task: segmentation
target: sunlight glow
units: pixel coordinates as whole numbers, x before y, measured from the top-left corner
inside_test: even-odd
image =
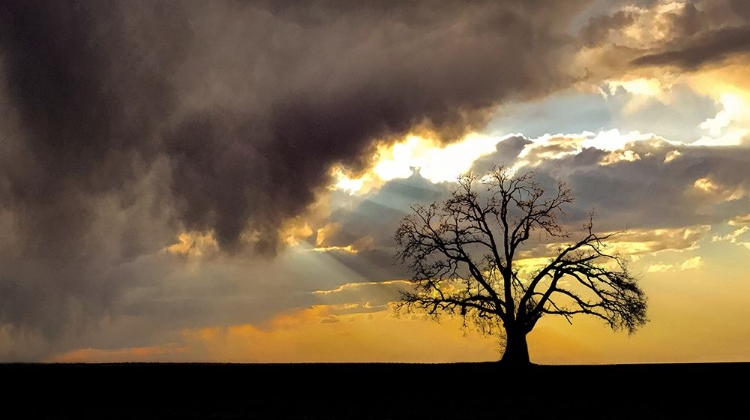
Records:
[[[545,161],[560,159],[581,153],[585,148],[594,148],[611,153],[603,158],[599,163],[604,166],[623,161],[635,161],[642,158],[638,154],[628,149],[633,142],[658,140],[667,144],[682,144],[667,140],[653,133],[643,133],[636,131],[622,133],[617,129],[611,130],[603,130],[596,133],[586,131],[579,134],[562,134],[552,135],[548,134],[531,140],[520,153],[517,162],[512,168],[513,172],[525,166],[534,167]]]
[[[318,247],[311,249],[316,252],[342,251],[345,252],[355,254],[360,252],[351,245],[347,245],[345,246],[338,246]]]
[[[623,152],[613,152],[605,156],[601,159],[599,163],[603,166],[610,165],[620,162],[631,162],[636,161],[641,159],[640,155],[639,155],[631,150],[627,150]]]
[[[54,355],[44,362],[51,363],[106,363],[119,362],[168,361],[179,359],[180,355],[184,355],[188,353],[189,349],[184,346],[178,346],[172,343],[151,347],[140,347],[112,349],[83,348],[70,351],[65,353]]]
[[[598,133],[584,133],[584,137],[581,142],[581,146],[585,148],[593,147],[602,150],[612,152],[626,150],[629,143],[651,140],[655,138],[662,138],[652,133],[643,133],[636,131],[631,131],[624,134],[617,129],[599,131]]]
[[[191,231],[180,233],[177,238],[178,242],[165,248],[165,251],[174,255],[182,255],[191,258],[199,258],[210,253],[214,253],[218,251],[218,243],[211,232],[205,233]]]
[[[282,227],[279,232],[280,236],[285,243],[290,246],[294,246],[299,244],[300,240],[303,240],[313,235],[313,231],[309,224],[300,218],[296,218],[287,221]]]
[[[748,106],[741,97],[735,94],[725,93],[720,96],[720,102],[722,106],[722,110],[717,113],[715,117],[705,120],[700,126],[701,129],[708,130],[711,137],[718,137],[722,135],[730,124],[734,121],[746,118],[748,113]]]
[[[336,179],[335,188],[346,192],[350,194],[353,194],[363,189],[365,182],[367,179],[364,177],[356,179],[352,179],[348,177],[342,172],[339,169],[334,175]]]
[[[335,183],[333,187],[351,194],[366,192],[368,185],[377,184],[399,178],[407,178],[418,171],[422,177],[436,183],[453,181],[462,174],[467,172],[477,158],[495,152],[497,143],[505,138],[479,133],[470,133],[458,142],[443,145],[436,139],[414,135],[409,135],[401,142],[388,146],[383,146],[377,149],[376,161],[371,170],[360,177],[355,179],[349,178],[341,168],[334,168]]]
[[[409,136],[404,143],[394,145],[389,156],[379,162],[373,169],[380,179],[386,181],[397,178],[405,178],[411,176],[414,168],[418,169],[421,175],[434,183],[454,181],[458,176],[468,171],[475,160],[481,156],[494,152],[496,144],[502,139],[496,137],[471,132],[460,141],[441,147],[437,140],[414,136]]]
[[[706,119],[699,127],[708,133],[693,144],[698,145],[719,146],[743,144],[750,133],[750,84],[747,78],[747,64],[735,64],[686,76],[687,83],[698,93],[711,97],[720,108],[714,117]]]
[[[706,177],[698,179],[694,182],[694,187],[706,193],[713,193],[719,191],[719,186],[710,179]]]
[[[708,177],[704,177],[696,180],[694,183],[694,187],[702,193],[716,196],[716,198],[725,201],[731,201],[738,200],[744,197],[749,193],[740,186],[732,189],[719,184]]]
[[[614,95],[619,87],[628,92],[636,95],[655,96],[661,93],[663,89],[661,82],[655,79],[648,79],[641,78],[625,81],[611,81],[607,82],[607,86],[610,95]]]
[[[668,152],[665,157],[664,162],[665,164],[673,161],[678,158],[682,155],[678,150],[674,150],[669,152]]]

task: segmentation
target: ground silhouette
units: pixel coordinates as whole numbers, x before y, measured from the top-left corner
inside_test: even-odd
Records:
[[[0,364],[0,374],[6,387],[4,394],[5,408],[19,418],[50,419],[365,419],[630,419],[659,418],[725,418],[735,413],[746,413],[749,407],[744,382],[750,373],[750,363],[577,366],[530,366],[526,375],[509,375],[497,362],[451,364]]]

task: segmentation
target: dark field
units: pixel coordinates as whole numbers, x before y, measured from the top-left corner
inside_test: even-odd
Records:
[[[68,365],[14,364],[0,365],[0,377],[4,386],[4,413],[16,413],[8,418],[41,419],[124,419],[410,419],[544,419],[748,418],[750,410],[749,364],[687,364],[588,366],[534,366],[524,374],[512,374],[491,363],[466,364],[276,364],[72,364]]]

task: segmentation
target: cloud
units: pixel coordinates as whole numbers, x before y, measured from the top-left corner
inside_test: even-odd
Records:
[[[735,57],[746,55],[750,47],[750,25],[750,6],[742,0],[720,0],[700,1],[686,2],[652,2],[644,7],[630,6],[600,16],[592,17],[579,34],[580,39],[589,47],[597,46],[612,50],[607,44],[631,47],[630,54],[638,55],[630,61],[631,66],[637,67],[660,66],[675,66],[688,71],[693,71],[705,65],[718,64]]]
[[[686,270],[695,269],[702,267],[704,264],[703,258],[699,256],[697,256],[689,259],[683,262],[680,267],[682,270]]]
[[[669,264],[664,264],[658,263],[660,264],[653,264],[648,266],[647,271],[651,273],[666,272],[674,270],[674,266]]]
[[[609,38],[612,32],[618,32],[626,26],[632,24],[636,18],[635,12],[624,10],[620,10],[610,15],[601,15],[590,18],[586,26],[581,29],[579,33],[579,39],[586,45],[590,47],[598,44]]]
[[[340,321],[340,320],[337,316],[333,315],[328,315],[328,316],[322,319],[321,319],[320,323],[324,324],[328,323],[328,324],[341,322]]]
[[[342,313],[360,312],[370,312],[374,310],[381,310],[392,302],[397,301],[400,297],[399,293],[400,291],[411,287],[408,281],[404,280],[391,280],[393,281],[379,282],[349,283],[341,285],[335,289],[314,291],[314,295],[319,299],[321,304],[329,305],[344,305],[346,311]]]
[[[650,273],[669,272],[677,271],[694,270],[702,267],[706,264],[702,257],[696,256],[686,260],[680,264],[666,264],[660,263],[656,264],[652,264],[647,267],[646,271]]]
[[[641,77],[637,75],[623,75],[602,81],[593,81],[588,85],[570,89],[551,95],[539,101],[510,104],[504,107],[498,117],[491,121],[489,128],[502,132],[521,133],[528,138],[559,134],[608,131],[616,129],[623,133],[633,132],[652,133],[667,139],[688,143],[701,139],[707,132],[700,127],[702,122],[715,116],[722,109],[722,104],[704,92],[700,93],[690,86],[689,81],[679,77],[669,76],[663,78]]]
[[[157,156],[168,156],[171,173],[169,185],[176,218],[187,230],[212,231],[223,249],[239,247],[243,232],[260,233],[251,241],[259,251],[273,252],[277,246],[276,230],[285,219],[302,213],[329,179],[329,167],[337,162],[357,169],[369,164],[366,153],[376,140],[384,140],[422,125],[443,133],[458,133],[485,121],[485,111],[508,97],[521,98],[543,94],[568,82],[556,69],[565,38],[548,24],[553,12],[559,22],[576,7],[558,6],[534,13],[515,2],[439,3],[417,2],[391,7],[376,4],[348,7],[325,1],[301,4],[255,3],[244,5],[231,2],[154,4],[150,2],[116,2],[105,7],[91,2],[46,3],[33,1],[4,7],[3,74],[9,82],[4,102],[20,116],[19,154],[32,154],[23,160],[39,173],[23,178],[15,171],[9,173],[16,204],[34,212],[44,203],[55,201],[55,209],[64,209],[61,199],[70,204],[65,224],[74,227],[58,234],[75,238],[85,227],[90,209],[80,195],[116,190],[139,176],[136,160],[148,166]],[[50,244],[51,225],[27,234]]]
[[[69,325],[95,322],[139,279],[114,279],[120,265],[171,246],[173,251],[198,250],[199,237],[211,237],[219,251],[241,254],[246,247],[270,256],[285,246],[288,235],[280,235],[287,221],[305,213],[327,189],[333,165],[342,165],[356,173],[371,164],[371,152],[377,143],[390,142],[414,130],[430,130],[445,142],[486,123],[488,112],[502,102],[537,97],[569,84],[573,80],[558,69],[569,41],[564,25],[586,2],[580,1],[546,5],[517,1],[370,3],[353,6],[334,1],[299,2],[234,2],[66,1],[53,3],[33,0],[0,5],[0,128],[4,134],[0,152],[0,227],[9,234],[0,239],[0,248],[14,250],[1,258],[0,322],[53,337],[67,334]]]
[[[739,215],[730,219],[728,223],[733,226],[743,225],[750,224],[750,214],[742,214],[744,215]]]
[[[483,168],[489,162],[503,162],[522,171],[533,170],[546,187],[553,188],[555,180],[565,180],[572,189],[577,200],[567,210],[566,223],[574,230],[587,220],[589,212],[593,209],[595,213],[595,225],[599,231],[611,231],[624,229],[668,229],[717,224],[747,213],[746,200],[750,191],[750,180],[744,175],[749,156],[747,144],[717,147],[693,145],[666,140],[653,134],[636,132],[622,133],[616,130],[593,133],[550,135],[526,139],[521,150],[514,159],[508,162],[507,155],[497,153],[486,156],[482,159]]]
[[[737,239],[742,235],[750,230],[750,226],[746,225],[741,228],[737,229],[730,233],[722,236],[716,235],[711,237],[712,242],[728,241],[731,243],[737,243]]]
[[[694,70],[703,65],[724,61],[731,56],[748,53],[750,49],[750,26],[724,28],[709,32],[690,40],[691,41],[663,52],[645,55],[634,60],[632,64],[636,66],[656,66],[673,65],[688,70]]]
[[[687,227],[654,229],[634,228],[623,231],[619,231],[612,237],[606,241],[607,252],[628,256],[636,260],[645,255],[655,255],[667,251],[682,252],[695,250],[699,248],[699,242],[708,237],[711,230],[711,225],[700,225]],[[523,250],[518,256],[524,259],[518,260],[528,272],[540,268],[548,263],[550,257],[555,257],[562,243],[545,241]],[[570,241],[576,240],[576,235],[582,233],[573,231]]]
[[[571,72],[578,71],[582,87],[596,85],[607,79],[654,78],[667,81],[697,74],[696,70],[721,67],[732,64],[747,63],[747,33],[750,22],[750,6],[742,0],[697,0],[683,1],[608,2],[607,7],[597,3],[581,16],[588,16],[587,22],[578,21],[578,48],[571,62]],[[675,73],[674,68],[686,71]]]
[[[720,222],[744,213],[742,197],[747,195],[750,180],[743,175],[740,168],[746,164],[747,146],[717,148],[670,144],[657,139],[631,142],[621,150],[637,154],[641,159],[625,160],[603,166],[599,149],[586,151],[557,160],[546,160],[538,165],[537,170],[551,173],[554,177],[567,180],[577,197],[576,208],[595,207],[598,219],[607,226],[627,224],[632,227],[670,227],[711,224]],[[587,155],[597,157],[587,161],[582,157]],[[617,220],[609,219],[610,215],[616,215]],[[673,158],[666,164],[668,154]],[[677,151],[681,154],[676,157],[673,151]]]

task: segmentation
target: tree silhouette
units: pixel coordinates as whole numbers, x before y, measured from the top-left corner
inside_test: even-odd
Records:
[[[593,230],[593,213],[579,235],[564,228],[559,220],[564,206],[574,201],[571,191],[564,182],[559,182],[554,193],[548,194],[532,172],[516,174],[506,168],[493,168],[486,176],[467,175],[460,178],[449,199],[428,206],[414,205],[411,213],[401,221],[395,235],[399,248],[397,258],[412,271],[413,291],[403,291],[399,309],[424,310],[436,320],[442,314],[463,317],[464,325],[470,320],[485,334],[500,334],[506,341],[501,362],[513,366],[530,365],[527,337],[543,315],[561,315],[571,322],[574,315],[583,314],[601,318],[614,330],[625,329],[630,335],[646,322],[646,297],[620,255],[606,252],[606,241],[618,233],[597,234]],[[525,254],[530,254],[534,246],[550,257],[534,269],[523,263]]]

